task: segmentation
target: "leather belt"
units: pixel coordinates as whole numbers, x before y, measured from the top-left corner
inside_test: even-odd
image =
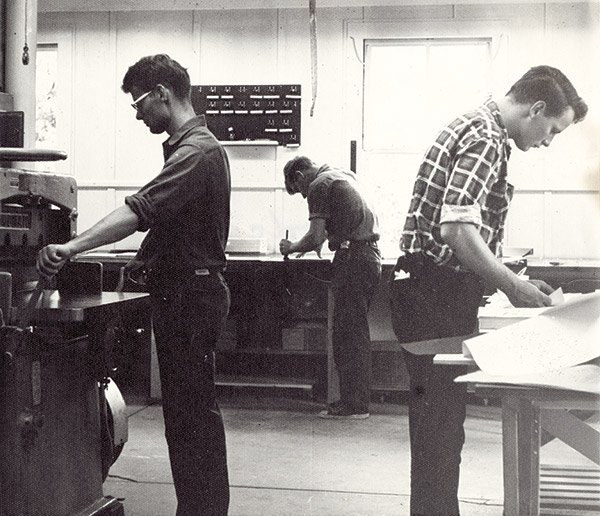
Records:
[[[350,240],[348,246],[348,247],[365,245],[373,248],[377,248],[378,247],[377,242],[377,240]]]
[[[156,279],[161,278],[164,280],[166,278],[179,278],[182,280],[191,276],[198,276],[205,277],[219,274],[223,272],[221,268],[200,268],[194,269],[178,268],[174,268],[168,271],[163,268],[156,269],[152,269],[148,274],[148,277]]]

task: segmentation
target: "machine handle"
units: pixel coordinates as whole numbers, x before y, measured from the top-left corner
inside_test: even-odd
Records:
[[[124,291],[123,290],[125,283],[125,266],[122,266],[119,271],[119,276],[118,283],[114,291],[120,293]]]
[[[27,162],[50,161],[58,161],[67,159],[67,153],[59,150],[45,149],[6,147],[0,147],[0,161],[14,161]]]

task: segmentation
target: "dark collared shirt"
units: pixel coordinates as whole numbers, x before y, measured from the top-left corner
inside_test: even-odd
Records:
[[[475,225],[486,244],[495,255],[503,238],[507,212],[513,193],[513,186],[507,182],[507,168],[510,151],[507,132],[496,104],[490,100],[474,111],[459,117],[443,128],[427,151],[419,169],[401,241],[401,250],[407,253],[422,253],[432,258],[438,265],[460,266],[452,251],[443,241],[440,232],[441,224],[445,222],[462,222]]]
[[[208,268],[222,270],[226,266],[225,249],[228,237],[230,220],[230,172],[228,158],[222,147],[206,126],[204,116],[198,116],[187,122],[163,143],[164,165],[159,175],[134,194],[125,198],[125,202],[139,217],[139,231],[149,231],[142,244],[137,258],[146,263],[146,268],[177,269],[189,269]]]

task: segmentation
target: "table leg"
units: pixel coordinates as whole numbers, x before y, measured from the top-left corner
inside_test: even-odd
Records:
[[[518,401],[518,427],[517,431],[519,479],[518,483],[519,495],[519,516],[539,516],[539,510],[540,439],[540,409],[535,403],[521,397]]]
[[[330,285],[328,288],[328,320],[327,343],[327,356],[328,378],[328,389],[327,400],[329,404],[339,400],[340,394],[339,379],[333,356],[333,344],[332,340],[333,326],[333,319],[334,299],[331,287]]]
[[[519,516],[519,472],[518,441],[518,399],[511,397],[507,397],[502,400],[502,433],[503,455],[503,474],[504,496],[504,516]]]

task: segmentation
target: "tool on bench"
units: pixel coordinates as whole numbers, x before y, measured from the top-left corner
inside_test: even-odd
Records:
[[[287,241],[289,238],[289,230],[286,229],[285,238]],[[285,261],[289,260],[289,255],[285,254],[287,255],[284,255],[283,260]]]

